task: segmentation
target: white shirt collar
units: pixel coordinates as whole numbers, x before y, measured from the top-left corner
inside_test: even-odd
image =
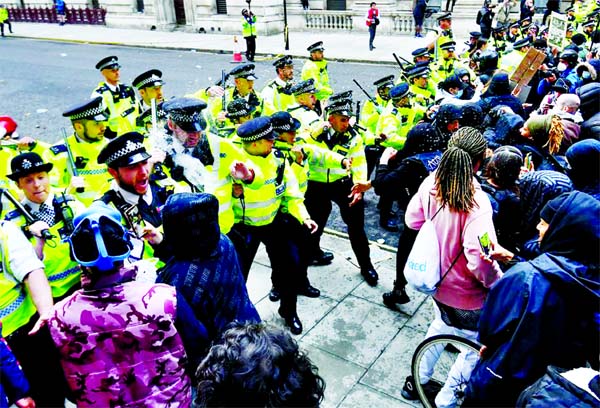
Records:
[[[117,182],[113,179],[111,183],[111,189],[119,193],[128,204],[134,205],[138,205],[140,195],[125,190],[119,186]],[[149,205],[151,205],[153,200],[151,187],[149,186],[147,190],[143,196],[143,200]]]
[[[26,205],[31,208],[32,211],[39,211],[39,208],[41,204],[35,203],[26,198],[24,198],[22,202],[23,205]],[[50,207],[54,206],[53,205],[54,194],[51,191],[44,203]]]

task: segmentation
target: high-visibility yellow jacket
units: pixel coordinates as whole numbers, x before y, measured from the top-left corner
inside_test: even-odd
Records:
[[[264,102],[264,115],[269,116],[276,112],[283,111],[287,111],[288,108],[296,103],[293,95],[289,91],[291,83],[287,84],[278,77],[266,83],[260,95]]]
[[[390,104],[381,115],[377,127],[377,134],[385,134],[386,138],[380,145],[387,147],[392,147],[397,150],[401,150],[404,146],[408,132],[412,129],[417,122],[423,118],[424,114],[424,109],[415,103],[412,107],[396,107]]]
[[[327,67],[327,61],[324,59],[320,61],[314,61],[309,59],[305,63],[302,69],[301,78],[304,81],[312,78],[314,81],[314,85],[316,89],[316,98],[321,101],[328,99],[333,94],[333,90],[330,85]]]
[[[139,115],[139,104],[136,98],[134,89],[130,86],[122,84],[118,85],[117,91],[112,91],[105,82],[100,82],[97,87],[92,93],[92,99],[100,95],[103,99],[104,103],[110,113],[108,124],[111,130],[115,132],[119,135],[136,130],[136,120]]]

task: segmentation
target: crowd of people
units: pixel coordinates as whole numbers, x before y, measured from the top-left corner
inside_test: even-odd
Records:
[[[453,35],[451,13],[439,15],[439,29],[426,35],[428,46],[413,51],[414,60],[374,83],[375,94],[355,113],[352,91],[332,91],[322,41],[311,45],[298,82],[294,80],[294,58],[284,55],[273,62],[275,76],[259,93],[254,88],[255,64],[239,64],[217,83],[180,97],[164,98],[162,71],[153,68],[136,76],[131,86],[121,83],[118,56],[107,56],[95,65],[103,78],[89,98],[64,110],[72,125],[72,133],[53,145],[18,135],[16,122],[7,116],[0,117],[2,204],[0,230],[0,320],[8,348],[0,348],[9,357],[0,377],[2,402],[24,406],[61,406],[67,397],[79,406],[167,405],[178,406],[318,406],[323,397],[324,381],[290,335],[304,331],[297,309],[297,296],[320,297],[320,291],[309,283],[308,268],[332,263],[334,255],[322,249],[319,242],[334,202],[338,207],[363,279],[372,287],[378,284],[364,223],[364,193],[372,187],[379,196],[380,226],[400,232],[393,291],[384,294],[383,303],[390,309],[409,302],[403,270],[419,228],[430,218],[442,243],[440,269],[449,271],[434,296],[435,314],[425,337],[451,332],[484,344],[479,363],[472,355],[463,357],[457,370],[471,374],[466,403],[514,405],[521,392],[544,374],[548,366],[598,368],[598,311],[600,111],[595,52],[597,7],[576,1],[579,13],[568,30],[563,48],[547,45],[546,31],[527,18],[490,31],[494,41],[475,31],[461,51]],[[264,244],[272,267],[270,301],[281,302],[278,311],[289,331],[265,325],[248,296],[246,284],[260,242]],[[529,94],[510,80],[532,46],[545,56],[529,84]],[[416,400],[415,382],[430,383],[434,355],[421,368],[420,378],[407,377],[401,395]],[[435,389],[437,406],[455,405],[456,394],[451,381]],[[480,237],[487,235],[492,245],[484,250]],[[404,214],[399,225],[394,208]]]

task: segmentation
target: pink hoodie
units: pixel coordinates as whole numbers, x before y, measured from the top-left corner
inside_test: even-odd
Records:
[[[464,253],[458,260],[442,282],[434,298],[438,301],[451,307],[466,310],[476,310],[482,308],[490,286],[503,275],[496,261],[491,264],[480,259],[480,248],[478,237],[487,232],[492,242],[497,243],[495,231],[492,219],[492,209],[488,196],[482,191],[479,183],[473,178],[475,189],[475,205],[470,213],[458,213],[450,210],[447,206],[438,212],[433,221],[440,244],[441,273],[444,275],[460,251]],[[405,216],[406,225],[412,229],[419,230],[427,218],[433,216],[441,205],[436,199],[435,178],[435,172],[424,180],[419,189],[408,205]],[[430,207],[427,213],[428,202]]]

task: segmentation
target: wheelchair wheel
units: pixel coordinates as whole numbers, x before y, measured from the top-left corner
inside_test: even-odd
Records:
[[[468,339],[453,335],[437,335],[423,341],[417,348],[413,356],[411,367],[415,388],[424,407],[429,408],[436,406],[434,400],[444,384],[448,381],[449,388],[444,391],[444,401],[451,401],[456,406],[460,406],[464,400],[466,387],[473,369],[479,358],[479,352],[481,345]],[[425,384],[420,383],[420,366],[426,360],[434,363],[428,374],[431,380]],[[463,369],[452,369],[457,359],[461,360],[458,365]]]

